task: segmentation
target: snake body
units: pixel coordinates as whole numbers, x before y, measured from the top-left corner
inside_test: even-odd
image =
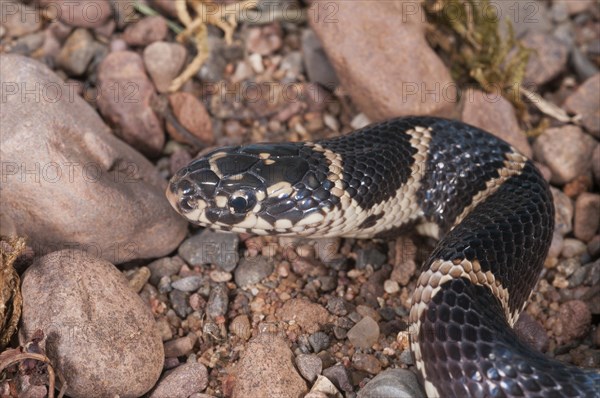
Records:
[[[371,125],[344,136],[314,142],[261,144],[217,149],[183,168],[172,178],[166,194],[175,209],[194,223],[214,229],[255,234],[308,235],[314,237],[336,236],[365,238],[391,235],[411,225],[432,225],[440,238],[435,249],[423,266],[412,301],[410,320],[415,335],[410,345],[428,396],[519,397],[550,396],[594,396],[600,384],[600,374],[551,360],[518,340],[512,327],[537,281],[550,245],[554,223],[554,208],[547,184],[531,162],[505,142],[480,129],[460,122],[431,117],[407,117]]]

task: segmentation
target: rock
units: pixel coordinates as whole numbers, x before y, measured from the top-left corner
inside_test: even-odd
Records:
[[[151,44],[144,49],[143,56],[145,66],[156,88],[159,93],[167,93],[172,82],[178,75],[184,66],[187,56],[187,51],[183,45],[176,43],[170,43],[159,41]]]
[[[357,394],[357,398],[401,397],[406,398],[425,398],[425,396],[415,374],[407,369],[388,369],[379,374],[366,384]]]
[[[549,167],[552,172],[551,182],[560,185],[564,184],[572,180],[576,177],[590,172],[591,168],[591,157],[597,143],[592,137],[582,132],[579,127],[570,125],[554,128],[550,128],[535,141],[533,148],[535,158]]]
[[[264,56],[269,55],[281,48],[283,42],[281,29],[278,24],[271,24],[258,27],[254,27],[249,30],[246,42],[246,48],[251,53],[257,53]]]
[[[389,294],[393,294],[397,293],[400,289],[399,283],[393,280],[386,280],[384,283],[384,291]]]
[[[584,336],[589,329],[591,322],[591,313],[587,305],[583,301],[577,300],[571,300],[561,305],[559,311],[559,319],[562,326],[562,332],[560,336],[564,344]]]
[[[346,301],[341,297],[333,296],[328,299],[326,307],[328,311],[335,315],[342,316],[347,315],[348,311],[346,304]]]
[[[364,269],[367,265],[371,265],[374,269],[378,269],[386,262],[387,256],[376,249],[361,249],[357,250],[356,267],[358,269]]]
[[[313,350],[313,352],[318,353],[328,348],[330,344],[330,337],[325,333],[320,331],[310,335],[308,338],[309,343]]]
[[[240,260],[239,264],[234,273],[234,279],[237,285],[241,287],[246,287],[258,283],[272,273],[274,268],[274,263],[268,258],[260,255],[255,257],[245,257]]]
[[[149,280],[151,274],[150,270],[146,267],[140,267],[134,271],[131,275],[128,275],[129,283],[130,288],[136,293],[140,293],[144,286]]]
[[[187,363],[179,366],[167,374],[159,382],[157,386],[148,398],[187,398],[193,394],[203,391],[208,386],[208,372],[205,366],[200,363]]]
[[[578,197],[575,203],[574,232],[575,237],[587,242],[592,239],[598,230],[600,225],[600,195],[591,193],[581,193]]]
[[[381,364],[374,355],[361,353],[357,351],[352,357],[352,364],[355,369],[359,370],[364,371],[371,374],[378,374],[381,370]]]
[[[578,87],[579,88],[564,101],[564,108],[568,111],[582,116],[582,124],[584,128],[596,137],[600,139],[600,99],[598,93],[600,90],[600,72],[588,79]]]
[[[322,362],[320,358],[316,355],[312,354],[301,354],[296,357],[295,362],[298,369],[300,373],[307,381],[311,382],[315,381],[320,374],[322,370]]]
[[[305,299],[295,298],[285,302],[283,306],[276,312],[276,317],[284,322],[294,321],[298,326],[308,333],[314,333],[318,331],[320,327],[328,322],[329,315],[326,309],[319,304],[313,303]]]
[[[164,343],[164,353],[165,357],[170,358],[174,358],[188,355],[192,352],[196,339],[193,335],[189,335],[168,341]]]
[[[589,79],[600,72],[600,70],[592,60],[585,54],[575,45],[571,45],[571,49],[570,62],[577,76],[578,80],[584,81]]]
[[[208,301],[206,307],[206,313],[210,318],[214,320],[225,315],[229,304],[228,290],[225,284],[216,284],[211,290]]]
[[[165,139],[160,120],[154,111],[152,106],[156,96],[153,86],[146,74],[141,57],[136,53],[129,51],[111,52],[98,67],[98,83],[100,87],[97,103],[101,114],[116,127],[116,133],[121,136],[124,140],[148,156],[155,157],[160,153],[164,145]],[[116,93],[114,87],[118,88]]]
[[[235,385],[233,389],[232,398],[261,397],[284,397],[297,398],[303,396],[307,390],[305,382],[294,367],[292,353],[287,344],[279,335],[263,333],[250,341],[242,355],[236,369]]]
[[[16,40],[12,46],[10,51],[14,54],[27,55],[31,55],[40,51],[45,41],[45,36],[44,32],[36,32],[21,37]]]
[[[370,348],[379,340],[379,325],[371,317],[364,317],[354,326],[349,330],[347,336],[351,344],[356,347],[366,349]]]
[[[191,307],[188,302],[189,293],[184,292],[179,290],[172,290],[169,294],[169,299],[171,303],[171,306],[175,312],[180,318],[185,319],[189,313],[193,312],[192,311]]]
[[[169,102],[173,110],[175,116],[180,125],[184,128],[196,138],[201,146],[208,146],[214,143],[215,139],[213,134],[212,123],[211,119],[203,103],[191,94],[183,92],[179,92],[169,95]],[[196,140],[190,140],[190,137],[182,135],[171,123],[167,123],[167,130],[170,136],[177,141],[190,144],[196,144]]]
[[[581,241],[576,239],[568,238],[564,239],[561,254],[563,258],[570,258],[579,257],[587,251],[587,245]]]
[[[169,277],[178,273],[184,264],[183,260],[179,256],[171,257],[172,258],[167,257],[156,260],[149,264],[148,267],[151,273],[150,281],[153,285],[157,285],[161,279],[165,276]]]
[[[229,327],[229,330],[234,334],[244,340],[248,340],[252,335],[252,328],[248,316],[244,315],[239,315],[234,318]]]
[[[122,36],[126,43],[131,46],[146,46],[152,43],[166,39],[168,28],[165,19],[159,15],[155,16],[151,16],[145,17],[133,24],[128,25],[124,32],[123,36]],[[165,56],[165,61],[169,61],[169,57]]]
[[[41,6],[47,6],[51,10],[55,10],[59,19],[68,25],[76,27],[91,28],[96,28],[102,26],[112,14],[111,7],[108,0],[79,0],[75,1],[65,0],[40,0]]]
[[[549,339],[545,328],[534,318],[526,312],[523,312],[519,317],[514,327],[516,334],[523,340],[536,349],[541,352],[546,352],[549,347]]]
[[[319,38],[344,88],[361,111],[374,121],[399,116],[415,114],[451,115],[456,102],[456,86],[452,80],[449,72],[425,40],[424,31],[426,24],[417,10],[419,5],[408,0],[400,2],[354,2],[322,0],[312,2],[312,8],[322,10],[335,9],[334,18],[344,23],[332,23],[326,18],[309,18],[309,22]],[[415,13],[404,12],[409,7],[414,7]]]
[[[503,22],[506,18],[510,21],[516,37],[520,38],[529,33],[546,33],[551,31],[553,27],[550,13],[547,6],[547,3],[541,0],[533,0],[525,2],[520,2],[513,3],[505,1],[496,1],[489,3],[490,9],[490,15],[498,16],[501,35],[507,37],[507,24]]]
[[[96,42],[91,34],[87,29],[79,28],[80,29],[75,29],[67,39],[59,53],[56,60],[60,67],[71,76],[79,76],[83,75],[92,60],[96,49],[95,46]]]
[[[66,395],[73,397],[86,397],[141,396],[156,383],[163,367],[163,345],[151,311],[129,287],[126,278],[110,263],[76,250],[62,250],[39,258],[24,274],[22,288],[23,300],[22,327],[20,331],[20,340],[22,344],[28,341],[37,330],[42,330],[46,338],[46,351],[56,370],[62,374],[67,384]]]
[[[180,246],[178,252],[181,257],[190,265],[201,265],[214,264],[226,271],[232,271],[236,266],[238,262],[238,249],[239,239],[237,235],[233,234],[218,232],[214,232],[208,229],[204,229],[201,233],[193,236],[185,240]]]
[[[549,34],[537,33],[528,33],[522,40],[524,45],[533,50],[528,61],[525,72],[524,83],[528,85],[540,86],[550,81],[560,74],[566,66],[569,50],[568,46],[556,38]]]
[[[553,187],[550,188],[552,194],[555,210],[555,233],[559,233],[564,236],[565,235],[572,231],[572,224],[574,209],[573,203],[571,199],[561,191]]]
[[[521,130],[512,104],[498,93],[487,93],[480,90],[469,88],[463,95],[463,108],[461,117],[462,121],[487,131],[509,143],[527,157],[532,158],[532,153],[531,148],[524,133]]]
[[[19,37],[36,32],[42,27],[42,18],[34,7],[14,1],[8,0],[10,1],[3,1],[1,11],[1,21],[2,25],[7,31],[6,35],[13,37]]]
[[[600,186],[600,145],[596,145],[596,146],[593,152],[592,159],[592,171],[594,178],[594,180],[597,186]]]
[[[339,81],[335,71],[328,58],[318,38],[312,29],[305,29],[302,33],[302,53],[307,75],[310,81],[321,85],[332,91],[339,85]]]
[[[589,241],[587,246],[588,252],[592,258],[599,257],[600,257],[600,235],[596,235]]]
[[[573,15],[578,14],[585,11],[596,2],[593,0],[556,0],[560,3],[566,5],[569,15]]]
[[[323,370],[323,375],[328,379],[340,390],[347,392],[352,392],[353,388],[348,370],[342,365],[336,365]]]
[[[200,288],[205,281],[205,277],[198,275],[192,275],[177,280],[171,283],[171,286],[175,289],[185,292],[192,292]]]
[[[2,128],[0,151],[3,169],[2,204],[3,215],[17,222],[19,236],[28,236],[30,245],[40,254],[67,248],[75,248],[87,251],[115,263],[163,256],[174,250],[187,233],[187,222],[177,215],[165,199],[164,193],[167,183],[144,157],[114,136],[92,108],[82,99],[73,93],[73,86],[68,85],[46,67],[34,60],[16,55],[0,55],[0,73],[4,82],[3,93],[5,97],[0,114],[0,124]],[[34,82],[45,90],[33,95],[18,91],[25,87],[30,90],[29,82]],[[36,198],[34,203],[22,198]]]

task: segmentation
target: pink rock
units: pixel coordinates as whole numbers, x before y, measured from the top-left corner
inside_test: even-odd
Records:
[[[98,84],[99,88],[98,107],[103,116],[115,126],[116,133],[128,143],[147,155],[153,157],[160,153],[165,142],[165,136],[159,119],[153,110],[152,103],[156,94],[153,86],[145,71],[142,59],[137,53],[128,51],[112,52],[102,61],[98,68]]]
[[[175,116],[180,124],[190,133],[195,137],[204,145],[209,145],[214,142],[214,138],[211,119],[203,103],[190,93],[180,92],[169,95],[169,100]],[[167,130],[172,137],[178,141],[189,143],[191,137],[182,136],[182,134],[169,123],[167,123]]]
[[[426,41],[424,34],[426,24],[422,17],[419,3],[411,0],[392,2],[322,0],[312,2],[309,23],[318,35],[343,87],[350,95],[361,111],[374,121],[402,115],[425,114],[450,116],[456,104],[456,86],[447,69]],[[327,10],[336,10],[332,15],[327,14]]]
[[[40,0],[41,4],[49,8],[56,13],[58,19],[71,26],[90,28],[95,28],[103,25],[112,14],[111,7],[108,0],[79,0],[75,1],[69,0]]]

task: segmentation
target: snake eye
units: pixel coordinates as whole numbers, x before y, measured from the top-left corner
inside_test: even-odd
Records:
[[[256,204],[256,198],[255,194],[251,191],[235,191],[229,199],[229,207],[232,212],[238,214],[242,214],[247,212],[253,208]]]

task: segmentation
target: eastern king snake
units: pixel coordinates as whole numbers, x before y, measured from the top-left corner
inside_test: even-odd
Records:
[[[441,239],[423,267],[413,296],[410,321],[418,335],[410,344],[428,396],[553,397],[594,396],[600,387],[600,374],[552,360],[519,341],[512,327],[537,281],[550,245],[554,224],[554,208],[547,184],[532,163],[505,142],[479,129],[460,122],[430,117],[408,117],[372,125],[345,136],[315,142],[262,144],[217,149],[180,170],[171,181],[166,195],[175,209],[194,223],[214,229],[255,234],[302,235],[314,237],[379,237],[396,233],[407,226],[424,223],[435,225]]]

